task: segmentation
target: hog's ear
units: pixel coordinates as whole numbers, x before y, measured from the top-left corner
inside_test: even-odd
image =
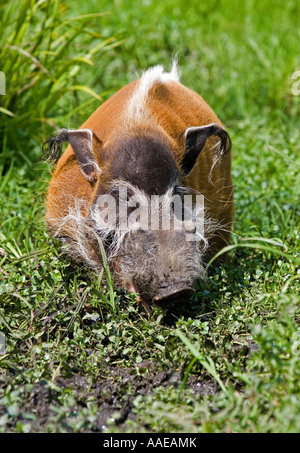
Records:
[[[231,141],[229,136],[227,132],[219,125],[214,123],[203,126],[186,128],[185,133],[185,152],[182,161],[182,169],[185,177],[189,174],[193,168],[200,153],[204,147],[207,139],[212,136],[216,136],[219,137],[220,141],[215,147],[214,145],[215,150],[212,152],[217,153],[217,157],[221,157],[231,149]]]
[[[62,152],[62,142],[69,142],[73,149],[83,174],[90,182],[94,182],[97,178],[97,174],[102,173],[96,161],[93,150],[93,132],[89,129],[80,129],[76,130],[60,129],[53,138],[49,140],[45,143],[50,159],[56,162],[59,158]]]

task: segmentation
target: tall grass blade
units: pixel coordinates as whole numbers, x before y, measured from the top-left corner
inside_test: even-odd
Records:
[[[240,247],[249,248],[253,248],[269,252],[273,254],[281,256],[285,258],[298,264],[300,264],[300,259],[296,256],[287,253],[270,246],[265,245],[258,243],[238,243],[240,244],[236,244],[230,245],[225,247],[221,250],[208,262],[207,267],[208,269],[214,261],[220,256],[223,254],[227,253],[227,252]],[[260,240],[264,240],[262,237]],[[247,238],[248,240],[251,238]]]
[[[107,297],[107,302],[112,313],[116,315],[117,309],[115,294],[113,277],[110,270],[107,258],[106,252],[101,239],[96,233],[94,233],[96,237],[100,249],[102,260],[102,264],[104,271],[106,279],[106,281],[109,293],[109,300]]]
[[[177,335],[180,339],[187,347],[193,355],[201,364],[207,371],[217,382],[224,393],[228,394],[228,391],[221,380],[215,368],[215,365],[212,359],[209,357],[204,358],[204,356],[200,354],[200,353],[189,340],[181,331],[177,329],[176,332]]]

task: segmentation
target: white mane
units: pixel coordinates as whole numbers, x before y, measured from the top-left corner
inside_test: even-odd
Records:
[[[174,60],[172,67],[171,72],[165,72],[163,65],[158,65],[150,68],[142,74],[137,87],[128,103],[128,108],[126,114],[127,119],[136,119],[140,120],[147,117],[146,103],[149,92],[152,87],[155,83],[160,83],[164,84],[171,81],[180,82],[180,78],[177,66],[177,60]]]

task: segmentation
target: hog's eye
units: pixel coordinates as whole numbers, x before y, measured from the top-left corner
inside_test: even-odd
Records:
[[[129,203],[131,198],[133,195],[133,194],[130,190],[126,190],[124,191],[117,188],[113,188],[110,192],[110,196],[111,194],[115,199],[118,202],[125,203]]]
[[[175,185],[173,188],[173,195],[181,195],[182,193],[181,189],[183,188],[178,185]]]
[[[173,195],[182,195],[180,196],[190,194],[190,189],[186,187],[178,186],[180,185],[175,185],[173,188]]]

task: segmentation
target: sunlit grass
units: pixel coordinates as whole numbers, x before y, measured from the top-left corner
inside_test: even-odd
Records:
[[[1,111],[0,201],[0,331],[6,335],[7,349],[0,359],[0,431],[100,431],[97,419],[110,400],[104,392],[92,392],[107,376],[118,389],[114,395],[118,412],[132,414],[122,422],[106,424],[108,432],[121,430],[163,432],[300,432],[299,300],[299,123],[300,97],[291,95],[292,73],[299,68],[300,10],[296,2],[263,1],[227,2],[142,1],[138,6],[128,0],[115,2],[90,0],[85,2],[23,1],[14,9],[14,2],[6,2],[0,11],[1,30],[0,69],[6,73],[7,94],[0,99],[2,107],[14,115]],[[156,308],[148,318],[132,294],[116,291],[103,249],[104,270],[98,276],[65,260],[61,246],[49,237],[44,222],[44,200],[51,169],[42,161],[41,144],[56,127],[78,127],[107,95],[132,80],[148,66],[161,63],[169,70],[174,53],[178,53],[183,83],[203,95],[229,130],[233,143],[233,178],[235,189],[235,223],[227,261],[222,267],[213,259],[208,265],[208,280],[197,283],[196,292],[189,306],[168,315]],[[53,410],[40,426],[39,412],[33,412],[30,405],[35,384],[51,390]],[[66,379],[75,375],[86,377],[88,384],[80,394],[70,387],[59,386],[57,378]],[[207,382],[217,384],[215,393],[204,394],[196,389]],[[130,378],[123,380],[121,370],[127,370]],[[140,382],[150,383],[144,394]],[[163,372],[167,380],[158,380]]]

